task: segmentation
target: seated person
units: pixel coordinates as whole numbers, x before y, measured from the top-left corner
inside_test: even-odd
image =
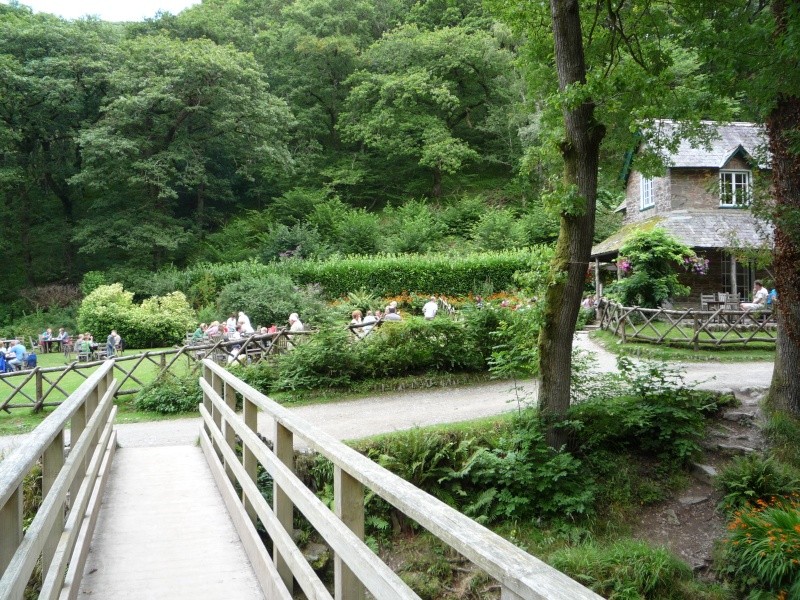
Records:
[[[402,321],[402,316],[396,312],[396,306],[390,304],[386,309],[386,313],[382,320],[386,321]]]
[[[7,356],[9,364],[16,369],[21,369],[23,365],[26,352],[24,345],[19,340],[14,340],[14,342],[8,350]]]
[[[205,336],[206,331],[208,327],[205,323],[201,323],[192,335],[191,339],[192,343],[196,343],[201,341]]]
[[[767,299],[769,294],[768,292],[759,279],[754,282],[753,301],[748,303],[745,302],[740,304],[741,310],[751,311],[752,310],[760,310],[765,308]]]

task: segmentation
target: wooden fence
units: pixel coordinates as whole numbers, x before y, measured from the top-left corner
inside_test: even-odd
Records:
[[[21,600],[37,563],[41,560],[42,583],[39,598],[48,599],[77,597],[90,541],[99,510],[99,506],[116,443],[113,425],[116,409],[112,402],[119,383],[113,379],[113,362],[99,366],[78,389],[36,428],[24,445],[0,462],[0,600]],[[42,503],[33,520],[23,530],[23,481],[41,463],[42,475]],[[65,452],[65,429],[70,426],[70,450]]]
[[[204,360],[201,384],[204,396],[200,410],[204,423],[200,433],[201,446],[267,598],[291,600],[295,581],[307,598],[328,599],[333,598],[292,540],[294,509],[300,512],[334,551],[334,597],[338,600],[363,600],[367,593],[383,600],[420,598],[364,544],[364,490],[377,494],[476,565],[499,584],[502,600],[600,600],[598,595],[406,481],[398,477],[261,394],[211,360]],[[334,508],[332,512],[294,473],[294,436],[334,464]],[[257,414],[260,409],[274,420],[272,451],[257,433]],[[255,483],[260,464],[273,478],[273,506],[268,505]],[[273,557],[269,555],[254,526],[259,520],[273,543]],[[237,394],[243,398],[243,415],[235,413]]]
[[[658,344],[687,345],[697,350],[702,346],[720,347],[724,345],[745,345],[753,343],[766,343],[775,345],[777,328],[773,313],[766,311],[747,311],[718,309],[714,310],[700,310],[689,308],[679,310],[655,309],[622,306],[612,302],[605,302],[598,308],[600,327],[621,338],[622,342],[639,341]]]
[[[156,379],[177,367],[184,358],[189,372],[196,372],[202,359],[209,357],[220,363],[253,362],[285,351],[296,343],[303,336],[312,332],[299,332],[289,335],[284,330],[276,333],[253,335],[239,340],[227,341],[220,339],[201,344],[126,356],[118,356],[113,359],[113,367],[120,382],[116,396],[138,393],[146,384],[142,372],[146,369],[157,369]],[[73,373],[85,380],[89,378],[105,360],[86,362],[74,361],[63,367],[36,368],[28,370],[0,374],[0,410],[8,412],[14,409],[29,408],[38,411],[45,407],[59,406],[70,394],[65,388],[65,379]],[[7,388],[8,395],[4,397],[2,389]]]

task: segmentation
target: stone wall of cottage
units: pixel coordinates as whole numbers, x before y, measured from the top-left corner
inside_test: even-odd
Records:
[[[672,168],[667,170],[666,176],[653,178],[654,207],[644,210],[640,210],[640,187],[641,173],[634,171],[629,178],[626,190],[626,212],[624,223],[633,223],[645,220],[659,214],[673,210],[706,210],[719,208],[719,170],[707,168]],[[751,167],[738,155],[729,160],[723,169],[738,169],[747,170]]]
[[[640,208],[640,195],[641,173],[633,171],[628,179],[626,190],[626,211],[623,224],[639,222],[651,218],[656,215],[670,211],[670,181],[669,176],[653,178],[653,192],[654,206],[650,208],[642,210]]]

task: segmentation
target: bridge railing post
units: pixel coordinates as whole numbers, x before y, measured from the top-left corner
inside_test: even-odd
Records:
[[[23,495],[22,484],[20,484],[11,494],[3,506],[0,506],[0,531],[3,533],[0,536],[0,573],[5,572],[23,538]]]
[[[364,537],[364,490],[362,484],[338,466],[334,468],[334,508],[336,516],[363,541]],[[335,555],[334,566],[334,588],[336,600],[363,600],[365,596],[365,588],[363,584],[347,566],[338,555]]]
[[[64,433],[62,429],[45,451],[42,458],[42,499],[47,496],[65,462]],[[42,572],[47,573],[58,545],[65,523],[63,503],[57,513],[55,522],[46,538],[42,556]]]
[[[280,524],[291,536],[293,532],[293,520],[294,506],[288,494],[282,490],[278,484],[273,481],[273,510]],[[294,472],[294,458],[293,435],[292,431],[275,421],[274,452],[277,458],[290,469]],[[273,560],[277,570],[282,580],[289,592],[293,591],[293,576],[290,566],[275,545]]]
[[[242,460],[245,471],[248,477],[256,484],[257,478],[258,462],[255,455],[248,445],[243,443],[243,449]],[[252,431],[257,433],[257,420],[258,410],[257,406],[246,395],[243,400],[243,414],[245,426]],[[249,517],[254,524],[257,522],[257,517],[254,507],[247,497],[243,489],[242,494],[242,500]]]
[[[236,453],[236,435],[232,423],[225,422],[224,434],[225,440],[227,444],[234,453]],[[236,390],[231,386],[225,383],[224,388],[224,400],[226,404],[232,411],[236,412]],[[236,477],[230,465],[226,464],[225,469],[227,475],[232,484],[236,484]]]

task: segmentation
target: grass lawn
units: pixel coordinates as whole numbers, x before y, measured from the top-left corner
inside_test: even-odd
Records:
[[[725,345],[714,348],[701,348],[695,352],[688,343],[686,347],[663,344],[628,342],[623,345],[618,337],[607,331],[599,330],[591,333],[592,338],[607,350],[616,354],[624,353],[655,360],[682,362],[737,362],[774,361],[775,355],[775,349],[774,344],[760,343],[750,343],[745,346]]]
[[[45,407],[40,413],[34,413],[30,407],[19,407],[6,412],[0,412],[0,435],[23,433],[34,429],[55,407]],[[44,373],[43,392],[46,396],[45,402],[60,402],[73,392],[94,372],[97,367],[82,369],[79,373],[73,371],[66,374],[57,384],[64,393],[55,388],[48,394],[51,387],[48,381],[55,382],[61,373]],[[187,415],[167,416],[151,412],[137,411],[133,405],[135,394],[128,394],[119,397],[117,401],[119,408],[117,422],[136,422],[179,418]],[[152,382],[160,369],[158,362],[160,357],[155,357],[156,364],[145,358],[131,373],[144,385]],[[42,368],[67,366],[72,361],[68,361],[62,352],[38,355],[38,366]],[[25,378],[22,374],[0,380],[0,404],[6,401],[16,386]],[[120,368],[130,371],[138,361],[130,358],[142,354],[146,350],[128,350],[119,363]],[[184,375],[189,369],[189,359],[180,357],[169,371],[177,375]],[[36,393],[36,384],[33,378],[21,389],[33,398]],[[137,389],[142,386],[131,378],[121,386],[123,390]],[[10,405],[19,405],[30,404],[30,400],[21,395],[17,395]],[[119,370],[115,368],[115,377],[119,380],[126,376]],[[155,348],[148,351],[168,350],[166,348]],[[170,354],[166,356],[167,363],[173,358]]]

